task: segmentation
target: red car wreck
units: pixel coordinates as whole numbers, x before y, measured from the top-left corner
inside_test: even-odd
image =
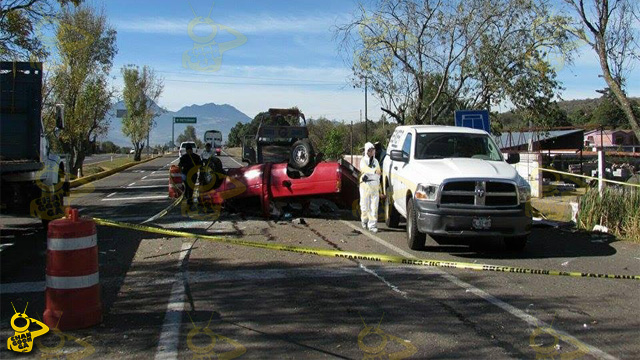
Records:
[[[240,168],[229,169],[227,174],[216,174],[210,173],[199,187],[198,203],[202,205],[223,205],[228,202],[238,203],[249,198],[259,198],[262,216],[269,217],[272,201],[308,203],[312,199],[323,198],[334,202],[339,205],[350,208],[358,198],[358,171],[346,161],[322,161],[321,155],[316,155],[308,139],[308,131],[303,114],[296,109],[270,109],[269,114],[261,122],[253,142],[246,141],[243,145],[243,161],[253,164]],[[174,165],[170,169],[169,196],[177,199],[182,193],[182,180],[179,169]],[[300,125],[299,119],[304,120],[304,125]]]

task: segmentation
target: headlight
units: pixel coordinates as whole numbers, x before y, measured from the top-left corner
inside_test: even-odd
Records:
[[[415,198],[419,200],[435,201],[437,197],[437,193],[439,186],[432,184],[418,184],[416,189]]]
[[[524,186],[518,186],[518,194],[520,203],[525,203],[531,199],[531,191],[530,187],[528,185]]]

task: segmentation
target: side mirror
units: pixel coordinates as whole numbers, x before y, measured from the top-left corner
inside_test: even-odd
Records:
[[[506,161],[509,164],[515,164],[520,162],[520,157],[519,153],[509,153]]]
[[[55,107],[55,113],[56,127],[59,129],[64,129],[64,105],[62,104],[56,104]]]
[[[391,150],[390,155],[391,160],[396,161],[407,163],[409,160],[408,155],[402,151],[400,150]]]

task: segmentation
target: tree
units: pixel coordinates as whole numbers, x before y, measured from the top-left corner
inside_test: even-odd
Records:
[[[234,146],[241,146],[244,140],[244,136],[255,136],[261,121],[269,118],[269,112],[262,112],[257,114],[251,122],[244,124],[239,122],[231,128],[228,136],[227,145],[231,147]]]
[[[104,153],[118,153],[118,152],[120,149],[120,147],[115,144],[111,141],[106,141],[101,144],[101,148]]]
[[[389,1],[379,0],[372,15],[362,7],[349,24],[339,27],[338,34],[342,36],[343,49],[353,58],[353,84],[361,87],[365,80],[383,104],[382,110],[399,123],[452,123],[452,110],[463,108],[489,108],[493,103],[510,102],[517,108],[542,112],[559,90],[555,72],[546,57],[549,51],[559,52],[570,61],[571,49],[567,46],[568,34],[564,29],[569,19],[562,16],[552,16],[547,0],[454,0],[450,1],[432,0],[409,0]]]
[[[581,25],[574,31],[574,35],[586,42],[597,54],[604,79],[619,104],[636,136],[640,140],[640,123],[639,118],[624,90],[625,75],[631,70],[634,64],[640,57],[637,39],[637,22],[640,17],[640,11],[636,0],[586,0],[587,4],[585,7],[585,0],[565,0],[572,10],[576,12],[580,20]]]
[[[153,126],[155,117],[159,115],[159,111],[153,108],[153,106],[163,91],[163,84],[162,80],[158,78],[153,70],[145,65],[141,70],[138,66],[132,65],[126,65],[121,70],[124,81],[124,87],[123,94],[125,106],[127,111],[122,121],[122,130],[125,136],[129,137],[135,150],[134,160],[138,162],[141,158],[141,153],[144,146],[144,142]]]
[[[624,128],[628,121],[624,112],[610,88],[597,91],[602,93],[598,106],[593,110],[589,124],[594,126],[598,126],[615,129]],[[637,101],[631,101],[633,105]]]
[[[43,27],[45,23],[49,22],[48,18],[53,18],[57,15],[54,9],[54,3],[61,5],[71,4],[78,6],[83,0],[15,0],[0,2],[0,58],[3,60],[27,60],[38,59],[42,60],[50,54],[38,33],[39,28]]]
[[[336,126],[330,130],[326,134],[321,144],[320,149],[324,154],[327,159],[335,160],[340,159],[345,152],[343,145],[345,134],[345,130],[341,123],[340,125]]]
[[[97,137],[106,134],[109,124],[106,118],[114,91],[108,84],[107,77],[112,65],[112,61],[117,51],[115,44],[117,34],[107,23],[105,14],[87,6],[81,6],[73,8],[64,7],[60,16],[60,24],[56,29],[56,47],[58,51],[59,64],[55,67],[47,85],[51,90],[43,102],[60,103],[64,104],[65,114],[65,127],[59,135],[59,145],[65,153],[70,154],[71,171],[74,175],[82,166],[86,154],[92,147]],[[53,109],[49,108],[43,114],[46,130],[51,133],[56,124]]]
[[[203,144],[201,140],[197,138],[196,131],[194,126],[188,125],[182,134],[178,135],[177,139],[176,139],[178,144],[184,142],[188,141],[192,141],[196,143],[196,146],[200,148]]]
[[[228,136],[227,144],[229,147],[233,147],[240,146],[242,143],[242,135],[240,135],[244,133],[244,124],[240,122],[237,122],[230,130]]]

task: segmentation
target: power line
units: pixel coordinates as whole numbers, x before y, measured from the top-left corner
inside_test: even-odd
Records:
[[[338,86],[343,84],[339,83],[317,84],[291,83],[263,83],[241,82],[223,82],[215,81],[193,80],[171,79],[164,79],[164,81],[173,82],[196,83],[208,84],[231,85],[241,85],[264,86]]]
[[[231,85],[243,85],[266,86],[343,86],[347,83],[332,82],[320,83],[279,83],[257,82],[235,82],[215,81],[197,80],[175,79],[163,79],[164,81],[173,82],[198,83],[208,84]],[[122,78],[122,74],[114,74],[112,78]]]
[[[284,78],[258,77],[252,76],[243,76],[225,75],[221,75],[205,73],[199,73],[198,76],[205,76],[227,78],[249,79],[256,80],[279,81],[285,81],[308,82],[322,83],[339,84],[333,81],[323,80],[302,79]],[[183,72],[171,71],[159,70],[155,70],[155,72],[162,73],[176,74],[183,75],[192,76],[197,74]]]

